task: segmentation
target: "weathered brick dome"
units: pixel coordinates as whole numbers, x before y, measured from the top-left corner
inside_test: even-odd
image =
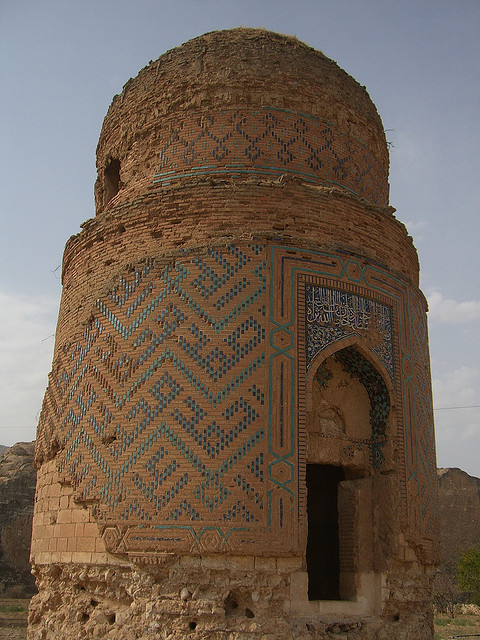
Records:
[[[430,595],[436,552],[435,484],[436,474],[425,299],[418,288],[419,266],[411,239],[388,205],[388,153],[382,123],[365,89],[325,56],[290,37],[253,29],[239,29],[202,35],[152,62],[115,97],[104,121],[97,150],[96,213],[66,245],[62,270],[63,287],[53,362],[39,424],[35,458],[38,471],[32,558],[40,593],[31,606],[29,640],[73,640],[80,637],[157,639],[160,632],[168,638],[327,640],[340,631],[353,640],[431,640],[432,634]]]
[[[98,180],[96,186],[97,213],[103,211],[113,192],[108,186],[112,163],[119,168],[121,186],[114,203],[121,202],[151,185],[152,172],[156,183],[170,183],[185,176],[279,177],[284,174],[300,175],[313,184],[339,186],[374,203],[385,205],[388,201],[388,155],[382,122],[365,89],[326,56],[291,37],[254,29],[236,29],[206,34],[168,52],[150,64],[126,84],[121,94],[115,97],[105,119],[97,151]]]

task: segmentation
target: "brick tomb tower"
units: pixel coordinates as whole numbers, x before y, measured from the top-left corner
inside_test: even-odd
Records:
[[[425,300],[418,288],[418,258],[409,236],[388,205],[388,152],[382,123],[365,89],[321,53],[289,37],[249,28],[202,35],[150,63],[115,96],[105,119],[97,148],[96,214],[67,242],[63,263],[63,289],[52,370],[40,420],[36,450],[38,474],[32,555],[39,591],[30,608],[30,640],[201,638],[287,640],[332,638],[425,640],[432,637],[430,606],[432,571],[436,560],[435,459]]]

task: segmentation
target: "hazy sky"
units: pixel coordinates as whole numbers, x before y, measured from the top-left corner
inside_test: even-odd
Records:
[[[0,0],[0,97],[1,154],[0,189],[0,443],[8,445],[33,438],[50,367],[61,284],[59,278],[63,248],[69,236],[78,232],[81,223],[94,215],[95,149],[104,115],[113,97],[141,68],[167,50],[205,32],[244,25],[292,34],[329,56],[367,88],[381,116],[391,145],[391,203],[413,236],[421,263],[421,286],[429,301],[430,339],[439,466],[459,467],[480,477],[480,221],[480,0],[205,0],[30,0]]]

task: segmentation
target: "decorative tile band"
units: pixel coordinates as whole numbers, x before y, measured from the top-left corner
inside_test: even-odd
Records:
[[[412,530],[430,540],[437,535],[435,448],[425,304],[421,294],[387,271],[373,265],[361,265],[348,256],[325,253],[300,248],[271,246],[271,272],[270,319],[273,328],[270,334],[272,372],[276,361],[281,360],[287,365],[293,362],[291,380],[296,391],[285,415],[295,414],[295,427],[284,417],[283,422],[296,437],[295,446],[280,453],[299,471],[305,462],[307,451],[307,380],[310,366],[319,349],[338,358],[348,354],[347,347],[358,343],[366,353],[371,352],[386,369],[385,384],[390,385],[386,375],[391,376],[391,390],[395,420],[393,442],[402,477],[398,490],[403,502],[405,518]],[[371,463],[375,467],[381,464],[385,454],[384,435],[388,406],[386,388],[381,384],[380,393],[371,406],[370,422],[372,429],[372,440],[367,444],[371,453]],[[343,361],[348,370],[354,371],[372,399],[379,380],[374,369],[357,358],[360,350],[354,350],[355,357]],[[296,488],[296,518],[301,523],[306,506],[306,495],[298,477],[290,484]],[[270,414],[274,415],[283,397],[277,392],[270,400]],[[322,300],[316,305],[317,294]],[[325,331],[315,332],[316,326]]]
[[[253,176],[277,178],[285,174],[296,175],[313,184],[341,187],[376,204],[386,205],[388,200],[388,177],[384,168],[360,140],[348,137],[337,130],[334,125],[306,115],[266,107],[259,110],[244,110],[189,114],[188,119],[170,121],[160,133],[159,167],[154,177],[155,184],[167,185],[183,178],[209,175],[230,177]]]

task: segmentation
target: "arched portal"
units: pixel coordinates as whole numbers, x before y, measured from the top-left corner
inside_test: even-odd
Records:
[[[381,375],[369,360],[354,346],[348,346],[329,356],[316,368],[310,390],[309,409],[307,416],[307,459],[306,474],[308,527],[306,553],[310,600],[349,600],[358,597],[362,574],[369,574],[373,571],[374,561],[373,502],[372,498],[374,473],[384,462],[382,449],[386,442],[387,422],[390,411],[390,399],[388,389]]]

